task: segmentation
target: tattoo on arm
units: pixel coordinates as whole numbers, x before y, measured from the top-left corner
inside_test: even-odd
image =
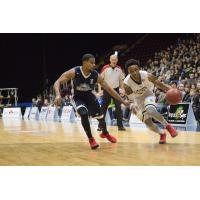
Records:
[[[129,95],[133,93],[132,89],[127,85],[125,84],[123,84],[124,86],[123,85],[126,95]]]

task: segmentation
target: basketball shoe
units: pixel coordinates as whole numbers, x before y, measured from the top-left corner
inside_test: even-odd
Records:
[[[165,144],[166,142],[166,132],[164,130],[163,134],[160,134],[160,137],[159,144]]]
[[[89,141],[91,149],[95,149],[99,147],[99,145],[95,140],[93,137],[88,139],[90,140]]]
[[[108,133],[101,133],[100,136],[101,138],[105,138],[112,143],[116,143],[117,141],[117,139],[113,136]]]
[[[169,132],[171,136],[172,137],[176,137],[178,134],[176,130],[172,125],[168,124],[166,127],[166,128]]]

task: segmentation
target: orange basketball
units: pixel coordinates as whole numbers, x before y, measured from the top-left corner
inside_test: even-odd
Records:
[[[178,89],[171,88],[171,89],[167,91],[166,96],[167,103],[169,103],[171,105],[175,105],[181,102],[182,98],[181,93]]]

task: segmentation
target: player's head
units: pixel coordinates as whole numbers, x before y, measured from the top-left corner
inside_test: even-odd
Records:
[[[139,61],[134,59],[131,59],[127,61],[125,65],[126,72],[130,74],[133,78],[137,78],[139,75],[140,65]]]
[[[90,54],[84,54],[82,58],[82,64],[87,70],[91,72],[95,70],[96,66],[95,62],[95,58],[94,55]]]
[[[113,68],[114,67],[117,65],[118,60],[118,56],[115,54],[114,54],[110,56],[110,64]]]

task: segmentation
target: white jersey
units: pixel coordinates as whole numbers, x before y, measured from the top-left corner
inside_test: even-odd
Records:
[[[149,118],[153,118],[152,117],[145,113],[146,108],[150,106],[154,106],[156,105],[155,101],[155,97],[153,91],[154,84],[148,80],[148,73],[145,71],[139,71],[141,78],[141,84],[139,84],[132,79],[130,75],[129,75],[124,79],[124,83],[132,89],[133,93],[130,95],[128,95],[129,100],[133,102],[135,109],[137,113],[138,118],[142,121],[144,121]]]
[[[148,96],[153,95],[153,89],[154,85],[153,83],[149,81],[148,77],[148,73],[145,71],[141,71],[141,70],[139,71],[141,78],[141,84],[139,84],[132,79],[130,75],[129,75],[124,79],[124,83],[132,89],[133,93],[132,97],[135,98],[130,100],[136,100],[138,98],[144,97],[144,98]]]

